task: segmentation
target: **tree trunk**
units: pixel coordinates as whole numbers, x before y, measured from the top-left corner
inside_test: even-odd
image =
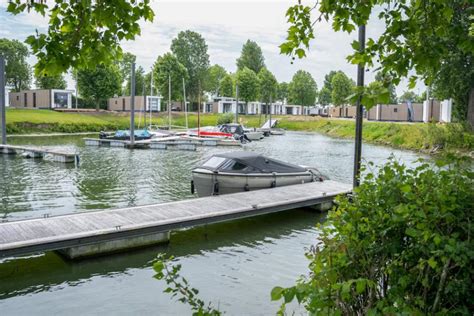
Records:
[[[467,116],[467,120],[468,124],[472,131],[473,128],[474,130],[474,87],[471,87],[471,88],[468,101]]]
[[[100,100],[96,99],[96,111],[98,112],[100,108]]]

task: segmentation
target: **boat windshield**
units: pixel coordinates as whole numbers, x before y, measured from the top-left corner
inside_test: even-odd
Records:
[[[226,160],[226,158],[220,157],[212,157],[203,164],[203,167],[213,168],[217,168],[220,164]]]
[[[222,165],[219,169],[220,171],[229,172],[242,172],[247,173],[256,171],[256,169],[252,167],[238,161],[234,160],[228,160],[227,162]]]

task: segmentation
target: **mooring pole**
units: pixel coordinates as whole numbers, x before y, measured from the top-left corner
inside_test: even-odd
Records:
[[[131,99],[130,103],[131,107],[130,126],[130,141],[132,148],[133,148],[135,141],[134,133],[135,125],[135,74],[135,63],[132,63],[131,68]]]
[[[355,142],[354,167],[353,182],[353,187],[358,187],[360,183],[361,154],[362,144],[362,134],[363,112],[363,106],[361,103],[361,96],[358,97],[356,104],[356,119]],[[365,25],[360,25],[358,30],[359,40],[359,50],[362,54],[365,49]],[[357,87],[364,87],[364,74],[365,70],[363,64],[358,64],[357,83]]]
[[[171,76],[169,73],[169,79],[168,96],[168,130],[171,130]]]
[[[188,111],[186,97],[185,81],[184,77],[182,78],[183,84],[183,97],[184,101],[185,119],[185,126],[187,130],[188,128]]]
[[[198,102],[197,115],[198,123],[197,121],[198,127],[198,137],[202,136],[200,134],[200,111],[201,93],[201,83],[199,79],[198,84]]]
[[[6,116],[5,91],[5,60],[4,56],[0,55],[0,100],[1,122],[1,130],[2,144],[6,144],[7,140],[6,139]]]
[[[236,84],[236,106],[235,119],[235,123],[238,123],[238,113],[239,101],[239,97],[238,84]]]

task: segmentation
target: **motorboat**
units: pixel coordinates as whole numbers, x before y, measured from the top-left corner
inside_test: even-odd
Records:
[[[212,126],[204,126],[206,127],[202,127],[198,130],[199,129],[193,129],[188,131],[188,135],[190,136],[194,136],[210,138],[233,138],[233,133],[222,131],[220,127]]]
[[[123,140],[130,140],[130,130],[118,130],[118,131],[110,133],[111,132],[106,132],[102,131],[98,134],[100,139]],[[134,139],[137,140],[144,140],[151,139],[153,136],[152,132],[151,134],[147,129],[138,129],[134,131]]]
[[[264,138],[264,133],[260,131],[258,131],[254,128],[249,128],[243,127],[244,132],[247,137],[251,140],[253,141],[258,140],[260,140]]]
[[[254,131],[251,130],[247,128],[244,128],[241,124],[233,123],[227,123],[229,124],[224,124],[220,126],[220,130],[224,132],[232,133],[233,134],[235,139],[239,139],[240,141],[244,143],[262,139],[264,137],[262,132]]]
[[[271,158],[269,158],[257,153],[245,151],[232,152],[214,155],[200,166],[192,171],[193,179],[191,183],[191,188],[192,192],[197,191],[198,196],[207,196],[233,193],[270,188],[303,183],[328,180],[315,168],[296,165]]]

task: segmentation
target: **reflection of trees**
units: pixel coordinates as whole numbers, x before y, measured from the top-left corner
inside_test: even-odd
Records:
[[[169,245],[156,246],[125,253],[101,257],[75,262],[66,261],[54,253],[48,253],[42,256],[25,259],[14,259],[0,264],[0,299],[37,292],[39,286],[43,291],[47,291],[52,287],[62,283],[77,284],[86,281],[93,276],[101,275],[105,276],[125,272],[130,269],[137,268],[148,268],[158,252],[164,252],[177,258],[215,251],[223,247],[257,247],[267,239],[286,239],[295,232],[313,229],[314,223],[323,219],[322,215],[306,210],[292,210],[284,212],[200,227],[174,232]]]
[[[0,155],[0,217],[4,219],[8,218],[8,214],[17,212],[26,211],[32,207],[27,203],[28,199],[28,187],[29,185],[28,180],[23,177],[24,171],[25,173],[23,164],[13,155]]]

